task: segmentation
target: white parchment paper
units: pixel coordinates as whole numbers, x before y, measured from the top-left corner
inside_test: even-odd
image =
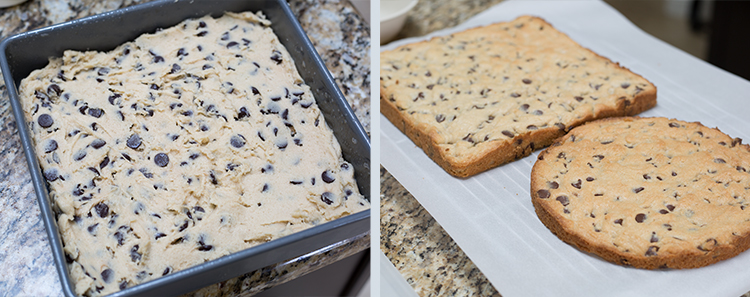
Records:
[[[737,296],[750,291],[750,250],[728,260],[699,269],[651,271],[618,266],[582,252],[558,239],[536,217],[529,195],[530,171],[539,153],[466,179],[458,179],[448,175],[385,118],[381,114],[381,163],[433,216],[488,278],[503,296]],[[699,121],[709,127],[716,127],[731,136],[750,140],[750,128],[747,118],[750,113],[750,83],[685,53],[643,32],[618,12],[601,1],[514,1],[510,0],[493,7],[456,27],[436,32],[426,37],[403,40],[384,46],[382,50],[440,35],[444,35],[481,25],[510,20],[525,14],[540,16],[582,45],[640,74],[657,86],[657,106],[640,116],[662,116],[687,121]]]

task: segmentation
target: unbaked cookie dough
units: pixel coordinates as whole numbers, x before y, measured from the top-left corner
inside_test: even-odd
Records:
[[[358,192],[353,167],[343,159],[338,142],[324,120],[309,89],[296,70],[294,62],[261,13],[244,12],[187,20],[177,26],[144,35],[107,53],[66,51],[62,58],[51,58],[48,67],[33,72],[20,85],[25,113],[35,141],[36,152],[58,214],[57,219],[77,295],[104,295],[368,208],[370,203]]]

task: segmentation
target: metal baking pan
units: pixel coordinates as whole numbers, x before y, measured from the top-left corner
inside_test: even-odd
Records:
[[[353,164],[360,192],[369,200],[370,186],[370,141],[318,54],[284,0],[245,1],[240,0],[207,1],[193,0],[160,0],[15,35],[6,39],[0,45],[0,63],[27,161],[56,264],[65,296],[76,296],[66,263],[55,215],[52,209],[47,186],[39,166],[19,98],[17,85],[34,70],[46,66],[49,57],[59,57],[68,49],[83,51],[88,50],[108,51],[143,34],[173,26],[186,19],[201,17],[208,14],[217,17],[228,11],[262,11],[272,23],[272,28],[292,56],[299,72],[311,89],[328,124],[332,129],[341,146],[344,158]],[[163,296],[183,294],[219,282],[310,252],[348,238],[368,232],[370,211],[363,211],[205,263],[115,293],[109,296],[127,296],[146,295]]]

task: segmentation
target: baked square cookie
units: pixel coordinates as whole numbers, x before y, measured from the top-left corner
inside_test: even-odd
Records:
[[[522,16],[511,22],[498,23],[399,47],[393,50],[381,53],[381,112],[442,168],[454,176],[466,177],[526,156],[536,149],[543,148],[575,126],[591,120],[612,116],[635,115],[656,105],[656,88],[652,83],[616,63],[581,46],[540,18],[528,16]]]
[[[693,268],[705,266],[734,256],[747,249],[750,244],[750,147],[714,128],[708,128],[699,123],[691,123],[665,118],[651,118],[626,117],[600,120],[588,123],[572,130],[540,154],[532,170],[530,187],[533,205],[541,221],[559,238],[583,251],[595,254],[613,263],[647,269],[666,268]]]

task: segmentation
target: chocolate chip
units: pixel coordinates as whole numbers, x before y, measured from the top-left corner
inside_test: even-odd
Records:
[[[325,170],[327,171],[322,172],[321,176],[322,180],[326,183],[331,183],[335,181],[335,177],[329,170]]]
[[[279,149],[284,150],[288,145],[288,143],[286,139],[277,139],[277,141],[275,143],[276,145]]]
[[[53,118],[48,114],[43,114],[39,116],[38,120],[37,120],[39,125],[44,128],[47,128],[53,125],[54,123]]]
[[[171,268],[169,267],[167,267],[163,272],[162,276],[169,274],[171,272]]]
[[[104,156],[106,157],[101,161],[99,165],[100,169],[102,169],[106,166],[108,165],[110,160],[108,156]]]
[[[652,243],[658,242],[659,240],[655,233],[656,232],[652,232],[652,235],[650,241]]]
[[[587,176],[586,181],[591,182],[595,180],[595,178],[593,177],[588,177]]]
[[[617,219],[613,221],[615,222],[613,223],[617,224],[622,225],[623,221],[623,219]]]
[[[90,143],[92,144],[90,144],[93,148],[98,149],[106,145],[106,141],[105,141],[101,139],[95,139],[95,140]]]
[[[213,247],[214,246],[205,244],[203,237],[201,237],[198,242],[199,247],[198,248],[199,251],[209,251],[213,249]]]
[[[226,46],[228,48],[235,47],[239,47],[239,44],[237,42],[233,41],[229,42]]]
[[[62,93],[62,91],[58,84],[51,84],[47,89],[47,93],[49,94],[53,94],[53,93],[58,96]]]
[[[181,69],[181,68],[178,64],[174,63],[176,64],[173,64],[171,69],[169,73],[170,74],[174,74],[180,71]]]
[[[527,78],[523,78],[525,79],[522,79],[522,82],[525,84],[531,84],[532,82],[533,81]]]
[[[641,213],[640,213],[635,216],[635,218],[636,222],[641,223],[642,223],[646,220],[647,216],[645,214]]]
[[[723,159],[721,158],[717,158],[713,160],[715,161],[714,162],[719,164],[723,164],[727,162]]]
[[[169,162],[169,158],[167,154],[163,153],[159,153],[154,156],[154,161],[157,166],[161,167],[165,167],[167,166]]]
[[[679,128],[681,126],[677,123],[671,122],[669,123],[669,127],[675,128]]]
[[[583,101],[584,99],[583,97],[579,96],[575,96],[574,99],[579,102]]]
[[[563,195],[556,197],[556,200],[562,204],[564,206],[570,205],[569,204],[569,198],[567,196]]]
[[[621,84],[621,86],[623,89],[627,89],[630,85],[629,83],[625,82]]]
[[[275,50],[272,53],[272,57],[271,55],[270,59],[276,62],[276,64],[281,64],[283,60],[282,57],[281,52],[277,50]]]
[[[60,177],[56,168],[51,168],[49,169],[44,170],[44,176],[47,181],[50,182],[57,180]]]
[[[52,139],[48,141],[44,148],[44,152],[47,153],[49,153],[56,150],[58,147],[58,146],[57,142],[53,139]]]
[[[634,187],[633,192],[637,194],[638,193],[639,193],[644,190],[644,187],[637,187],[639,188],[635,188]]]
[[[94,209],[99,216],[99,217],[103,218],[109,215],[109,209],[108,205],[102,202],[100,202],[95,205],[94,204]]]
[[[516,98],[521,97],[521,95],[515,92],[514,92],[510,94],[511,97]]]
[[[579,179],[575,182],[570,184],[574,187],[578,189],[581,189],[582,181],[583,180]]]
[[[91,225],[87,227],[88,232],[92,234],[94,234],[96,229],[99,224],[100,223],[96,223],[96,224]]]
[[[551,189],[558,189],[559,185],[557,182],[553,181],[554,182],[548,182],[548,187]]]
[[[262,193],[266,192],[270,189],[270,185],[267,183],[266,182],[263,186],[262,190],[261,191]]]
[[[542,189],[540,190],[538,190],[537,193],[538,197],[542,199],[545,199],[550,197],[550,192],[548,190]]]
[[[139,135],[137,134],[132,134],[128,139],[126,143],[128,147],[132,149],[136,149],[141,145],[142,141]]]
[[[73,158],[75,161],[79,161],[86,157],[87,154],[85,150],[81,150],[73,154]]]
[[[331,205],[333,203],[334,195],[333,193],[329,192],[324,192],[321,196],[321,200],[327,204],[327,205]]]
[[[238,148],[239,148],[243,147],[246,143],[243,136],[238,134],[239,135],[233,135],[230,139],[230,143],[233,147]]]
[[[112,277],[114,273],[111,269],[107,268],[101,272],[102,279],[107,283],[111,282],[112,278]]]
[[[441,122],[445,121],[446,118],[445,117],[443,114],[437,114],[435,118],[438,123],[442,123]]]
[[[140,261],[142,256],[139,252],[138,254],[139,245],[135,245],[131,248],[130,253],[131,261],[134,262]]]
[[[512,138],[516,135],[515,134],[507,130],[503,130],[501,133],[506,136],[510,138]]]
[[[659,249],[659,247],[655,246],[650,246],[647,250],[645,254],[645,256],[656,256]]]

